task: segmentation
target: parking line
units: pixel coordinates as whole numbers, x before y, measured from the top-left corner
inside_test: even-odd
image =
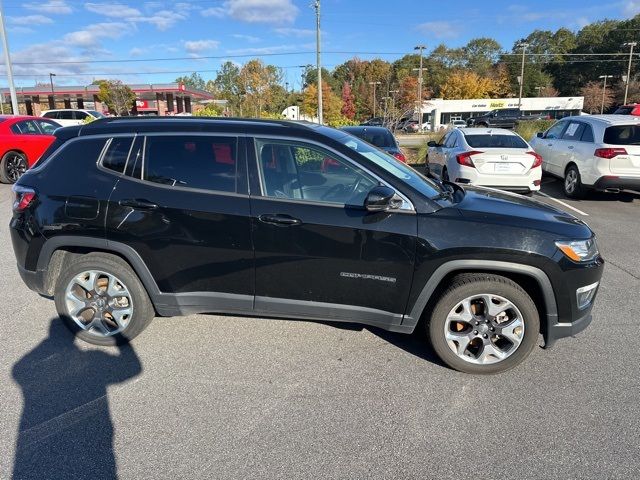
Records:
[[[590,215],[566,203],[551,196],[540,191],[535,192],[541,195],[554,201],[574,211],[581,215],[585,216],[589,216]]]

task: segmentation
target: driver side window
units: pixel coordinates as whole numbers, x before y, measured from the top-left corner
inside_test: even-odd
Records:
[[[378,182],[362,170],[318,146],[296,142],[267,140],[256,140],[256,147],[264,195],[269,197],[302,200],[347,205],[363,205],[366,195]]]

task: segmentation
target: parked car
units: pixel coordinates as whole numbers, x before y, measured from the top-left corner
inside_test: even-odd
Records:
[[[341,129],[353,135],[354,135],[392,155],[399,160],[406,163],[406,157],[400,148],[396,139],[389,129],[382,127],[372,127],[354,126],[352,127],[344,127]]]
[[[40,112],[42,117],[54,120],[63,126],[72,126],[84,124],[89,119],[106,118],[103,114],[95,110],[73,109],[57,109],[53,110],[49,110]]]
[[[419,130],[418,120],[409,120],[404,122],[402,129],[403,132],[408,133],[417,133]]]
[[[356,322],[396,332],[410,333],[419,326],[443,362],[464,372],[487,374],[506,370],[526,359],[542,332],[547,348],[560,338],[576,334],[587,327],[604,266],[593,233],[585,223],[554,207],[496,190],[434,182],[355,136],[328,127],[287,121],[128,117],[99,120],[87,125],[56,130],[52,152],[17,181],[10,230],[20,276],[31,289],[54,298],[59,317],[83,340],[102,346],[125,342],[138,335],[155,315],[170,316],[207,312],[314,320]],[[322,159],[328,156],[344,168],[322,173]],[[170,324],[166,323],[167,341],[171,341]]]
[[[493,127],[513,129],[520,121],[531,121],[551,118],[548,113],[534,114],[523,114],[519,108],[508,108],[506,109],[497,109],[477,117],[471,117],[467,119],[466,123],[469,127],[473,126],[485,128]]]
[[[563,187],[565,195],[572,198],[581,198],[591,189],[617,192],[623,189],[640,190],[640,117],[625,115],[590,115],[577,117],[567,117],[557,122],[544,133],[540,132],[531,140],[531,145],[543,158],[542,168],[546,172],[564,179]]]
[[[615,115],[629,115],[640,116],[640,104],[631,104],[627,105],[623,105],[617,108],[613,113]]]
[[[454,120],[449,123],[450,128],[465,128],[467,125],[466,121],[464,120]]]
[[[15,183],[25,171],[36,162],[54,140],[53,132],[61,126],[53,121],[31,116],[0,116],[0,183]]]
[[[508,190],[529,193],[540,189],[542,159],[526,141],[513,131],[501,129],[464,128],[451,130],[438,142],[428,142],[427,162],[429,171],[439,170],[443,180],[498,188]]]
[[[384,124],[384,119],[381,117],[373,117],[360,124],[362,126],[383,126]]]

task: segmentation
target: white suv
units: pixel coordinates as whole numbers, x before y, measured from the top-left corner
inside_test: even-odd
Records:
[[[573,198],[582,198],[589,189],[593,189],[617,192],[622,189],[640,190],[640,117],[624,115],[588,115],[590,116],[568,117],[560,120],[544,133],[540,132],[529,142],[543,158],[543,171],[564,179],[564,191],[567,196]]]
[[[52,119],[63,126],[70,126],[83,124],[88,118],[95,119],[104,118],[103,114],[94,110],[74,109],[54,109],[56,110],[41,111],[41,117]]]

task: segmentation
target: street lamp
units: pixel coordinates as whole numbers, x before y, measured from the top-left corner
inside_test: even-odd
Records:
[[[634,47],[637,46],[637,42],[628,42],[623,44],[623,46],[630,47],[628,66],[627,74],[625,82],[625,89],[624,100],[623,104],[627,103],[629,83],[630,81],[631,67]]]
[[[546,87],[541,86],[537,86],[536,85],[535,90],[537,90],[538,96],[540,96],[541,89],[542,90]]]
[[[376,87],[377,85],[381,85],[381,82],[379,81],[375,81],[373,82],[367,82],[370,83],[368,84],[373,86],[373,116],[375,119],[376,113]]]
[[[524,71],[525,57],[526,49],[530,44],[522,42],[516,46],[522,48],[522,56],[520,80],[519,93],[519,99],[518,108],[521,109],[522,107],[522,99],[524,79]]]
[[[602,95],[601,112],[599,113],[603,114],[604,112],[605,95],[606,93],[607,80],[608,78],[612,78],[615,76],[611,75],[602,75],[598,77],[600,78],[598,79],[603,79],[603,91]]]
[[[422,44],[417,45],[413,49],[420,52],[420,61],[418,75],[418,131],[421,131],[423,122],[422,117],[422,91],[423,75],[422,77],[423,69],[423,52],[426,48],[426,46]]]
[[[54,73],[49,73],[51,90],[52,95],[52,99],[50,103],[50,108],[55,108],[55,94],[54,90],[53,77],[57,75]]]

